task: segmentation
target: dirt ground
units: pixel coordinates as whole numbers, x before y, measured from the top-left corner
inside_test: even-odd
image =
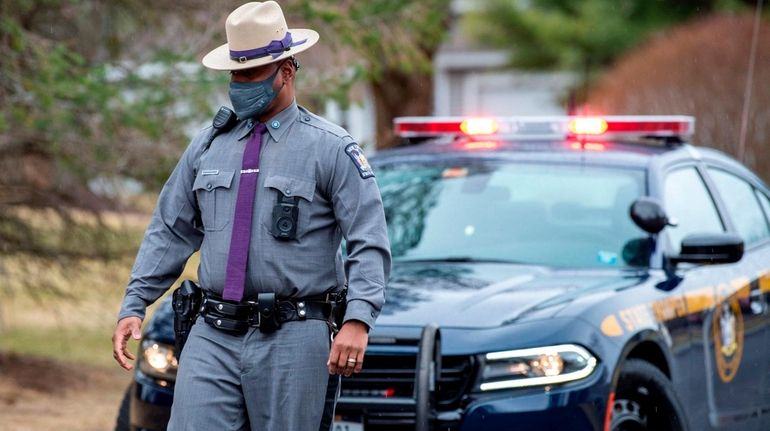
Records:
[[[0,353],[0,428],[4,431],[44,431],[48,430],[75,431],[105,431],[114,429],[116,413],[124,392],[132,375],[117,367],[107,368],[79,365],[35,357]]]

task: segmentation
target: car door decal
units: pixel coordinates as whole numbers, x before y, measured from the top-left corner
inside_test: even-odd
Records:
[[[716,366],[720,379],[725,383],[731,382],[739,369],[742,357],[744,336],[744,324],[740,301],[749,297],[751,287],[748,279],[731,281],[732,290],[725,285],[720,285],[723,291],[732,292],[728,295],[722,293],[720,301],[715,310],[712,322],[712,333],[714,344],[714,351]]]
[[[764,271],[766,272],[760,272],[758,278],[758,282],[760,291],[764,293],[769,292],[770,292],[770,272]]]
[[[713,309],[727,299],[733,296],[737,299],[748,298],[752,287],[750,281],[744,277],[739,277],[728,283],[720,284],[716,289],[712,286],[707,286],[689,291],[685,294],[683,299],[677,296],[670,296],[648,303],[631,306],[605,316],[600,325],[600,330],[605,336],[614,337],[622,336],[625,331],[633,332],[657,323],[662,323],[691,314]],[[763,292],[770,292],[770,272],[763,272],[760,277],[756,287]]]
[[[613,337],[617,337],[623,335],[623,330],[614,314],[610,314],[604,318],[600,325],[600,329],[605,336]]]

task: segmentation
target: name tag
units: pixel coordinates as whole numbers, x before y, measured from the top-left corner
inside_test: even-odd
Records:
[[[201,173],[201,175],[217,175],[219,174],[219,170],[203,170]]]

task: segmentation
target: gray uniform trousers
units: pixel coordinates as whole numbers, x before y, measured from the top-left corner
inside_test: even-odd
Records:
[[[182,354],[176,381],[174,398],[168,430],[173,431],[203,430],[208,431],[250,430],[255,431],[326,431],[330,429],[339,380],[339,376],[330,376],[326,365],[330,347],[330,332],[326,322],[318,320],[295,321],[285,322],[279,330],[270,334],[263,334],[253,327],[244,335],[232,335],[213,328],[199,317],[192,329]]]

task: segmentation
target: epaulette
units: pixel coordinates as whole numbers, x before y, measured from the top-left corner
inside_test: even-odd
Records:
[[[330,133],[341,138],[349,136],[349,133],[343,128],[325,119],[310,112],[302,106],[299,106],[299,121],[319,129]]]

